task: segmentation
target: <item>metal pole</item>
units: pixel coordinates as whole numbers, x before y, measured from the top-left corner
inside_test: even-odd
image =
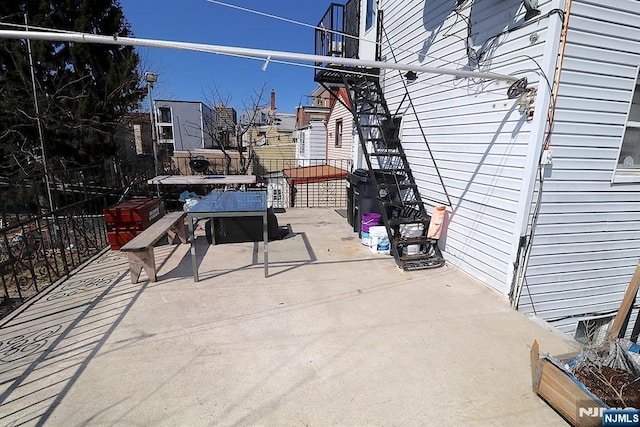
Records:
[[[159,176],[158,160],[157,139],[156,132],[157,132],[155,119],[154,108],[154,104],[153,100],[152,93],[153,82],[147,81],[147,89],[150,107],[150,118],[152,141],[152,145],[154,160],[154,168],[155,176]],[[156,183],[156,191],[158,196],[160,196],[160,187],[159,183]]]
[[[445,75],[511,82],[519,81],[518,77],[489,72],[478,72],[391,62],[372,61],[349,58],[333,57],[290,52],[277,51],[195,43],[121,37],[97,35],[85,33],[78,33],[30,32],[11,30],[0,30],[0,38],[9,39],[23,39],[27,38],[40,40],[57,41],[68,41],[80,43],[89,43],[178,49],[259,58],[267,58],[299,61],[303,62],[318,63],[388,69],[392,69],[428,73],[436,75]]]
[[[27,44],[30,69],[32,84],[32,88],[37,127],[40,143],[44,171],[45,181],[50,211],[53,213],[55,208],[51,191],[47,161],[43,130],[39,110],[39,105],[37,97],[36,86],[35,72],[30,39],[27,39]],[[27,14],[24,14],[25,27],[25,31],[28,31],[28,18]]]

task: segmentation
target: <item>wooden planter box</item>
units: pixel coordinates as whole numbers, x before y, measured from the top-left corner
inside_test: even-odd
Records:
[[[542,398],[568,421],[574,426],[583,427],[598,427],[602,425],[601,408],[607,408],[600,400],[587,390],[568,372],[555,364],[545,357],[540,357],[538,344],[535,340],[531,349],[531,360],[533,391]],[[574,352],[553,357],[564,365],[577,356],[578,352]]]
[[[583,386],[577,379],[564,369],[551,362],[547,357],[540,358],[538,342],[534,341],[531,350],[531,363],[533,391],[542,398],[574,426],[602,426],[602,409],[608,407]],[[623,326],[628,315],[632,308],[640,287],[640,262],[636,267],[634,274],[631,279],[612,325],[608,332],[606,341],[610,342],[624,335]],[[563,366],[577,356],[578,352],[574,352],[553,357]]]

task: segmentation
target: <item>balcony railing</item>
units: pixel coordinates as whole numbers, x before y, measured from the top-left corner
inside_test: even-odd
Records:
[[[0,251],[0,318],[13,310],[61,278],[108,246],[107,236],[103,213],[103,209],[117,202],[127,189],[131,195],[142,194],[147,191],[146,181],[153,173],[153,163],[150,158],[135,162],[115,164],[52,172],[48,180],[51,192],[46,190],[44,177],[31,177],[18,179],[10,177],[0,177]],[[49,197],[56,208],[51,212]]]
[[[319,23],[315,32],[315,54],[323,56],[334,57],[357,58],[359,44],[357,39],[359,26],[359,0],[349,0],[345,5],[332,3]],[[321,80],[324,72],[323,67],[331,66],[331,60],[324,62],[318,62],[314,65],[321,68],[316,68],[316,80]]]

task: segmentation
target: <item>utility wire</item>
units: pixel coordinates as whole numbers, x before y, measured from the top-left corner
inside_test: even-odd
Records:
[[[444,193],[448,202],[448,206],[453,207],[453,206],[442,176],[438,167],[433,153],[431,149],[425,132],[416,109],[407,84],[400,71],[398,70],[400,77],[402,83],[405,91],[405,95],[408,99],[420,130],[422,136],[430,156]],[[392,45],[390,42],[388,35],[384,26],[381,26],[382,33],[387,41],[391,53],[395,62],[396,56]]]
[[[83,34],[76,31],[66,30],[51,28],[28,25],[28,29],[25,24],[19,24],[4,22],[0,21],[0,26],[14,27],[31,30],[35,29],[37,30],[51,32],[55,33],[72,34]],[[5,18],[7,17],[2,17]]]
[[[366,43],[374,44],[378,46],[382,46],[382,43],[358,37],[358,36],[318,26],[268,13],[252,9],[231,4],[217,0],[205,0],[208,2],[222,6],[227,7],[245,12],[278,20],[292,24],[298,25],[327,33],[335,34],[340,36],[358,41],[362,41]],[[448,65],[455,64],[455,62],[442,59],[426,55],[422,55],[426,58],[443,61]],[[420,55],[422,53],[411,50],[400,48],[396,48],[396,50],[405,53]]]

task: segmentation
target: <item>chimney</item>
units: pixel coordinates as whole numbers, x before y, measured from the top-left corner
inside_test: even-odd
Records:
[[[275,111],[276,109],[276,100],[275,95],[276,97],[275,90],[272,90],[271,93],[271,103],[270,107],[271,111]]]

